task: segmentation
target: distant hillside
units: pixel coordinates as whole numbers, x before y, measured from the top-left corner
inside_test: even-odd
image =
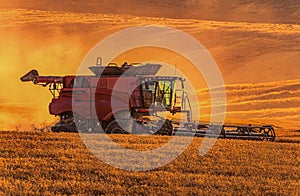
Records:
[[[52,1],[44,0],[29,0],[25,1],[21,0],[2,0],[0,6],[3,7],[25,8],[47,10],[54,10],[78,12],[97,13],[126,14],[141,16],[163,17],[172,18],[191,18],[207,20],[226,21],[241,21],[256,22],[279,23],[299,23],[300,19],[300,0],[216,0],[165,0],[161,1],[147,0],[128,0],[124,1],[116,0],[62,0],[50,0]]]

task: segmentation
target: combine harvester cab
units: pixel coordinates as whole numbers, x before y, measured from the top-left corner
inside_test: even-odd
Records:
[[[61,120],[52,127],[52,131],[57,132],[78,132],[97,133],[101,129],[108,133],[158,134],[163,135],[182,135],[190,135],[229,138],[274,141],[275,137],[275,132],[272,126],[215,125],[195,123],[191,121],[191,106],[189,100],[188,95],[184,90],[184,78],[173,76],[155,76],[161,67],[159,64],[148,64],[135,66],[125,63],[120,67],[115,64],[110,64],[107,66],[100,65],[89,67],[94,74],[90,76],[40,76],[36,70],[32,70],[20,78],[24,82],[31,81],[35,84],[39,84],[43,86],[48,86],[53,97],[52,101],[49,105],[49,111],[51,115],[59,116]],[[184,113],[186,116],[186,122],[181,122],[171,121],[167,114],[163,117],[156,115],[160,112],[168,113],[171,116],[177,113]],[[121,88],[128,89],[131,94],[125,91],[119,90],[115,90],[115,85],[121,83]],[[120,119],[131,128],[124,130],[124,126],[120,126]]]

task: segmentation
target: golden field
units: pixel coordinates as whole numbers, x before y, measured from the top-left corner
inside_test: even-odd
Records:
[[[44,194],[82,194],[86,195],[97,194],[125,195],[147,195],[151,194],[168,195],[198,195],[202,194],[209,195],[255,195],[259,194],[276,195],[298,195],[300,188],[299,179],[300,169],[299,165],[300,149],[300,143],[291,143],[244,141],[219,139],[210,151],[205,156],[199,156],[198,151],[203,138],[194,138],[191,144],[178,158],[167,165],[151,171],[141,172],[131,172],[117,169],[104,163],[96,158],[87,150],[78,134],[62,133],[57,134],[48,132],[15,130],[13,131],[0,131],[0,146],[0,194]],[[136,150],[145,150],[154,148],[168,141],[169,137],[153,136],[141,139],[137,136],[131,135],[111,135],[110,137],[121,146]]]

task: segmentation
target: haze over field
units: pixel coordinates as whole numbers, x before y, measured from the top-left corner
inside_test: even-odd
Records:
[[[197,1],[162,1],[158,2],[150,1],[112,1],[108,4],[103,1],[59,1],[11,1],[2,0],[0,6],[0,52],[1,68],[0,72],[1,84],[6,87],[0,92],[0,120],[3,129],[28,122],[32,123],[56,120],[48,114],[47,107],[51,97],[47,89],[19,82],[19,77],[31,69],[36,67],[42,75],[61,75],[74,74],[83,58],[90,49],[102,39],[112,33],[128,27],[144,25],[161,25],[173,27],[188,33],[198,39],[209,51],[216,61],[222,73],[227,88],[228,98],[228,109],[226,121],[231,123],[248,122],[270,123],[286,128],[298,129],[300,106],[299,92],[300,82],[299,78],[300,70],[300,32],[299,1],[295,0],[287,1],[278,1],[274,0],[262,1],[247,0],[241,1]],[[205,97],[209,97],[205,89],[198,89],[202,109],[209,110],[210,104]],[[173,65],[178,62],[178,58],[172,57],[167,60]],[[137,55],[135,62],[144,60],[142,55]],[[158,58],[163,58],[165,54],[157,53]]]

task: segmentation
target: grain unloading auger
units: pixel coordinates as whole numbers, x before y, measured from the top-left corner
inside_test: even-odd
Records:
[[[105,66],[100,65],[89,67],[94,74],[90,76],[40,76],[36,70],[32,70],[20,79],[24,82],[31,81],[35,84],[40,84],[44,86],[48,86],[53,97],[52,101],[49,105],[49,110],[51,115],[59,116],[61,120],[52,127],[52,131],[57,132],[78,132],[97,133],[101,128],[106,133],[120,133],[174,135],[189,135],[227,138],[261,140],[274,141],[275,137],[275,132],[273,127],[268,125],[262,126],[240,125],[217,125],[196,123],[191,121],[191,108],[188,96],[184,89],[184,78],[173,76],[154,76],[162,66],[158,64],[148,64],[135,66],[124,63],[122,67],[112,64]],[[164,117],[159,116],[158,113],[163,111],[175,116],[176,113],[182,113],[186,114],[186,122],[176,122]],[[131,123],[130,129],[125,131],[117,119],[121,117]],[[122,85],[122,89],[131,89],[126,92],[114,89],[117,83]]]

